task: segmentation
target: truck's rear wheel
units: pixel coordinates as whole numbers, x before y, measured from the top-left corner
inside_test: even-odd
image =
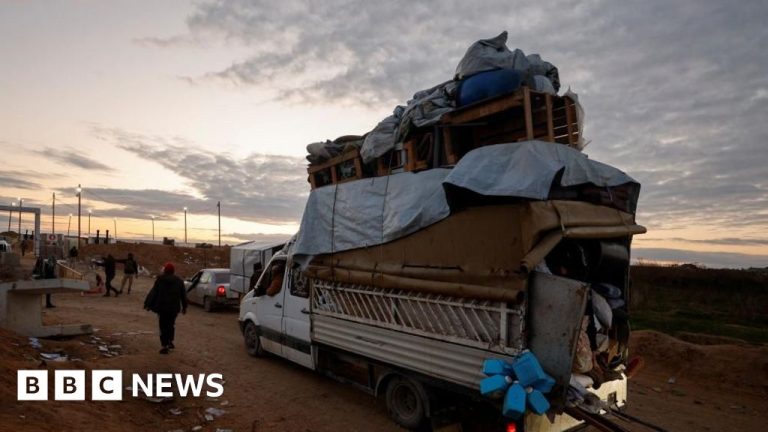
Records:
[[[244,338],[246,347],[248,354],[255,357],[262,356],[264,352],[262,347],[260,343],[260,339],[257,328],[252,322],[248,321],[245,326],[244,331]]]
[[[415,429],[422,425],[426,417],[426,403],[423,396],[425,393],[421,385],[414,381],[403,377],[394,377],[388,384],[385,397],[387,407],[389,414],[395,422],[404,427],[410,429]]]

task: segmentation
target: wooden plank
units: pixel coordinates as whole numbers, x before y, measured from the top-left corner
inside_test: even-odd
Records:
[[[530,92],[528,87],[523,87],[523,99],[524,115],[526,130],[526,136],[529,140],[534,138],[533,134],[533,130],[531,108],[531,101]]]
[[[553,118],[552,99],[551,95],[547,94],[545,96],[546,113],[547,123],[547,140],[554,143],[554,125]]]
[[[571,110],[570,99],[567,95],[564,99],[566,114],[566,116],[568,143],[569,146],[574,146],[575,144],[573,137],[573,114]]]
[[[452,124],[465,123],[522,105],[523,101],[523,91],[517,91],[509,95],[504,96],[494,100],[469,106],[447,114],[443,118],[442,123],[447,125]],[[522,89],[526,90],[527,86]]]
[[[355,158],[359,158],[359,150],[355,148],[355,150],[348,152],[342,154],[327,160],[321,164],[311,165],[308,168],[308,172],[311,174],[322,170],[328,168],[335,166],[342,162]]]

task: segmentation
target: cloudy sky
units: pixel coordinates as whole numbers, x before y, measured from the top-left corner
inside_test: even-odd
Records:
[[[56,231],[76,228],[76,185],[83,184],[83,214],[92,209],[91,231],[110,229],[123,238],[151,238],[153,215],[156,235],[183,238],[186,206],[189,242],[217,240],[217,202],[221,201],[223,242],[281,237],[296,231],[308,192],[304,157],[306,144],[349,134],[364,134],[416,92],[452,78],[458,62],[471,42],[509,31],[508,46],[541,55],[559,68],[562,85],[578,93],[585,108],[589,157],[620,167],[643,184],[637,220],[650,232],[636,238],[634,257],[650,260],[696,262],[711,266],[768,266],[768,10],[765,1],[674,1],[615,2],[590,0],[513,3],[506,1],[225,1],[0,1],[0,191],[0,204],[18,202],[43,208],[43,231],[50,231],[52,194],[56,194]]]

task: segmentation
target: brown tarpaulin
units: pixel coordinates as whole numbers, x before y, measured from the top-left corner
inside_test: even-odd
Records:
[[[644,228],[635,224],[633,215],[610,208],[577,201],[536,201],[521,203],[470,208],[456,213],[437,223],[410,235],[382,245],[317,256],[311,261],[309,275],[322,279],[353,283],[368,283],[377,286],[442,293],[462,297],[470,296],[490,300],[517,300],[519,293],[525,289],[527,274],[563,237],[582,238],[623,238],[644,232]]]

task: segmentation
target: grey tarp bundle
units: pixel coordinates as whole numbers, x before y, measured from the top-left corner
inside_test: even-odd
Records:
[[[558,68],[550,63],[542,60],[539,54],[531,54],[527,56],[519,48],[512,51],[506,46],[507,32],[505,31],[491,39],[480,40],[471,45],[457,66],[455,77],[458,80],[466,78],[481,72],[502,69],[512,69],[521,72],[523,76],[523,81],[535,90],[556,94],[560,87]]]
[[[395,143],[395,137],[405,108],[401,106],[397,106],[391,115],[382,120],[373,130],[366,135],[360,150],[361,157],[366,164],[381,156],[394,147]]]
[[[558,173],[563,170],[560,185],[566,187],[584,184],[592,184],[599,187],[610,187],[636,182],[625,173],[611,166],[589,159],[582,153],[567,146],[540,141],[527,141],[517,144],[500,144],[481,147],[466,154],[443,183],[470,190],[482,195],[518,197],[543,200],[548,198],[552,183]]]
[[[416,173],[406,172],[388,176],[376,177],[314,189],[309,196],[294,249],[294,253],[300,255],[314,255],[335,252],[386,243],[414,232],[441,220],[450,215],[442,184],[450,169],[434,169]]]
[[[444,189],[448,185],[467,189],[485,195],[542,199],[547,199],[553,180],[562,169],[561,185],[565,187],[584,184],[606,187],[636,182],[620,170],[589,159],[578,151],[563,145],[539,141],[528,141],[520,143],[501,144],[477,148],[466,154],[453,169],[433,169],[417,173],[407,172],[328,186],[313,190],[307,202],[297,240],[293,251],[300,263],[303,257],[373,246],[391,241],[427,227],[449,216],[450,212]]]
[[[496,37],[477,41],[471,45],[457,66],[455,79],[415,93],[412,99],[408,101],[407,106],[397,106],[392,115],[384,119],[366,136],[360,152],[364,163],[369,163],[394,148],[398,142],[402,142],[408,135],[412,127],[422,127],[438,123],[443,115],[456,109],[456,92],[462,79],[481,72],[499,69],[513,69],[521,72],[526,83],[535,90],[556,95],[560,86],[557,68],[550,63],[542,60],[538,54],[525,55],[519,48],[512,51],[506,46],[507,32],[505,31]]]
[[[522,50],[516,49],[512,51],[506,46],[507,36],[507,32],[505,31],[495,37],[490,39],[479,40],[471,45],[457,66],[455,75],[456,79],[462,79],[476,74],[481,72],[499,69],[512,69],[522,71],[527,71],[530,66],[529,61]]]
[[[416,127],[422,127],[437,123],[443,115],[455,109],[455,93],[458,84],[454,81],[448,81],[432,88],[420,91],[414,94],[413,98],[409,100],[406,107],[400,106],[396,107],[392,115],[381,121],[366,137],[360,151],[363,162],[368,163],[394,148],[397,142],[401,142],[408,133],[412,125]]]

